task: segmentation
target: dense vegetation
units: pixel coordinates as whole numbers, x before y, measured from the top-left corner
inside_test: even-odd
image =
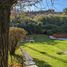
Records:
[[[11,26],[15,26],[20,27],[26,29],[29,33],[30,34],[48,34],[49,35],[55,33],[67,33],[67,15],[37,15],[32,17],[32,18],[28,16],[25,14],[22,16],[22,13],[19,19],[18,17],[12,20],[11,25]]]

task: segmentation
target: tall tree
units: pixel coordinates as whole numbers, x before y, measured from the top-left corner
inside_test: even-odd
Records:
[[[9,33],[9,29],[10,15],[10,10],[13,4],[17,2],[17,0],[0,0],[0,67],[8,67],[8,46],[9,38],[8,40],[9,36],[8,38]],[[24,2],[30,2],[33,1],[31,2],[37,1],[39,0],[22,0]],[[21,1],[21,0],[20,0],[20,1]]]
[[[14,0],[0,0],[0,67],[8,67],[8,41],[9,29],[10,15],[10,9],[14,2],[17,2]]]

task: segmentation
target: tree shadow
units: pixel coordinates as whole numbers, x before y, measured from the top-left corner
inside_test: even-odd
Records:
[[[55,56],[53,56],[45,52],[39,52],[42,54],[48,55],[47,56],[57,60],[61,61],[65,63],[67,63],[67,60],[62,59]]]
[[[62,40],[57,41],[59,40],[49,38],[49,36],[45,35],[40,35],[42,36],[38,35],[37,35],[34,37],[35,36],[31,36],[29,37],[33,37],[34,41],[35,42],[24,42],[22,43],[23,47],[26,43],[34,44],[35,46],[35,43],[43,45],[49,45],[54,46],[62,50],[64,50],[58,47],[54,45],[56,45],[62,41]]]
[[[46,35],[35,35],[37,36],[32,36],[36,43],[43,43],[44,44],[45,43],[49,45],[55,45],[60,42],[57,42],[57,39],[52,39],[48,37],[50,36]],[[60,41],[61,41],[61,40],[60,39]]]
[[[33,58],[33,59],[38,67],[53,67],[51,65],[44,61],[39,60],[35,58]],[[23,67],[23,57],[19,55],[16,54],[12,55],[16,58],[21,65],[21,67]]]
[[[34,40],[34,42],[24,42],[20,43],[21,45],[19,46],[24,45],[27,43],[33,43],[31,44],[35,43],[40,43],[44,45],[45,44],[51,45],[55,45],[59,43],[60,42],[56,42],[56,40],[50,39],[42,39],[44,40],[38,39],[40,40]],[[35,45],[36,44],[34,44],[34,45]]]
[[[32,36],[34,35],[28,37],[32,37],[34,41],[35,42],[28,42],[30,41],[26,42],[23,42],[20,44],[25,45],[27,43],[40,43],[44,45],[45,44],[51,45],[55,45],[59,43],[59,42],[63,40],[59,40],[58,43],[56,39],[53,39],[49,38],[47,35],[43,35],[39,36],[41,35]]]
[[[55,45],[59,42],[55,42],[58,40],[54,39],[50,39],[49,37],[45,37],[45,38],[37,40],[34,41],[40,43],[45,44],[45,43],[49,45]]]
[[[36,63],[37,66],[40,67],[53,67],[51,65],[44,61],[39,60],[35,58],[33,58]]]
[[[36,49],[26,45],[25,46],[33,50],[45,55],[54,59],[61,61],[65,63],[67,63],[67,60],[62,59],[55,56],[51,55],[46,52],[43,52]]]

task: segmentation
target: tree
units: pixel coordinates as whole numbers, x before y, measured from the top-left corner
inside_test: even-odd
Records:
[[[0,0],[0,67],[8,67],[8,39],[9,41],[8,37],[9,33],[9,29],[10,15],[10,10],[13,4],[17,2],[17,0]],[[28,2],[30,0],[21,0],[24,2]],[[30,1],[34,1],[36,0],[32,0]],[[39,0],[37,0],[37,1],[38,1]]]
[[[17,46],[18,42],[19,42],[25,38],[27,33],[24,29],[15,27],[10,27],[9,32],[9,50],[11,55],[15,54],[15,50]]]
[[[9,1],[11,0],[0,0],[0,67],[8,67],[8,41],[9,29],[10,15],[10,9],[12,5],[15,1],[16,0]]]
[[[63,11],[66,15],[67,13],[67,9],[66,7]]]

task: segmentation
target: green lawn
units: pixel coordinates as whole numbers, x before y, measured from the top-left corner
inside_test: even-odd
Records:
[[[49,38],[47,37],[49,36],[43,35],[32,35],[34,36],[30,36],[34,38],[35,42],[32,43],[30,42],[22,44],[20,47],[23,47],[34,59],[34,60],[38,66],[39,67],[67,67],[67,55],[60,55],[56,53],[63,51],[67,51],[67,40],[53,40]],[[18,54],[20,50],[18,48],[17,52]]]

